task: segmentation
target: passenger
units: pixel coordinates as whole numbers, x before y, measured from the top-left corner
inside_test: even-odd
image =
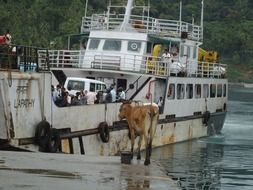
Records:
[[[87,103],[87,90],[83,91],[83,89],[80,93],[80,101],[81,105],[86,105]]]
[[[55,89],[54,85],[51,85],[51,95],[53,99],[53,93]]]
[[[112,96],[110,92],[112,90],[110,89],[111,88],[107,89],[105,99],[106,104],[107,103],[111,103],[112,101]]]
[[[157,104],[159,108],[159,113],[163,112],[162,111],[163,101],[163,97],[160,97],[157,102]]]
[[[98,91],[96,96],[96,100],[95,103],[98,104],[103,103],[103,92],[102,91]]]
[[[168,58],[169,60],[172,56],[172,54],[167,50],[169,49],[165,49],[164,54],[163,52],[162,57],[163,61],[168,61]]]
[[[65,107],[69,105],[67,100],[68,96],[68,93],[64,92],[62,94],[62,98],[59,102],[58,106],[61,107]]]
[[[96,93],[91,91],[87,93],[87,103],[88,105],[93,104],[95,103],[96,97]]]
[[[118,101],[122,101],[126,99],[125,91],[124,91],[122,87],[119,87],[118,90]]]
[[[12,37],[11,37],[9,29],[7,29],[5,34],[6,44],[9,45],[11,44],[11,41]]]
[[[76,106],[77,105],[81,105],[81,103],[79,99],[78,100],[78,96],[72,96],[71,103],[71,105]]]
[[[61,86],[59,83],[54,90],[52,94],[53,96],[53,100],[55,103],[60,100],[58,99],[61,99],[61,94],[62,96],[61,90]]]
[[[68,91],[66,91],[67,97],[67,101],[69,105],[71,105],[71,101],[72,97],[70,96]]]
[[[11,44],[11,40],[12,38],[10,34],[9,30],[8,28],[3,36],[0,36],[0,45],[10,45]]]
[[[115,84],[111,85],[110,90],[111,88],[110,93],[112,98],[112,102],[116,102],[116,94],[115,85],[113,85]]]

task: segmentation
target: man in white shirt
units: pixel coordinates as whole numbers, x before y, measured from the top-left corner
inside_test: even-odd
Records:
[[[93,104],[94,104],[96,99],[98,99],[96,97],[96,93],[94,92],[88,92],[86,96],[87,96],[87,103],[88,105]]]
[[[121,101],[126,99],[126,96],[124,91],[122,87],[119,87],[118,89],[119,97],[118,95],[118,100]]]
[[[116,102],[116,94],[115,87],[112,87],[114,88],[110,91],[112,98],[112,102]]]

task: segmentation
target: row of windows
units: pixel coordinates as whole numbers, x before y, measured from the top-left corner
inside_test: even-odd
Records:
[[[118,40],[109,39],[104,41],[103,50],[114,51],[121,51],[122,41]],[[141,42],[139,41],[128,41],[128,49],[126,50],[133,52],[140,52],[141,46]],[[99,48],[98,47],[100,43],[101,40],[97,39],[92,39],[91,38],[90,43],[88,48],[91,50],[95,50]]]
[[[121,51],[122,41],[120,40],[110,39],[108,39],[104,41],[103,48],[102,48],[103,50],[112,51]],[[195,59],[197,55],[197,47],[182,45],[181,46],[181,50],[180,57],[182,57],[186,55],[189,57],[187,58],[191,58]],[[139,41],[134,41],[132,40],[127,42],[127,50],[131,52],[140,52],[141,48],[141,42]],[[90,42],[88,49],[93,50],[97,50],[99,45],[101,42],[101,40],[99,39],[91,39]],[[151,52],[151,43],[148,43],[148,48],[147,46],[148,52],[152,53]],[[173,47],[177,47],[179,45],[175,44],[172,44],[171,47],[171,51],[173,51]],[[177,49],[176,51],[178,51]]]
[[[178,83],[180,84],[170,84],[169,87],[167,94],[167,99],[188,99],[197,98],[195,99],[202,98],[209,98],[222,97],[226,97],[227,88],[226,84],[184,84]]]

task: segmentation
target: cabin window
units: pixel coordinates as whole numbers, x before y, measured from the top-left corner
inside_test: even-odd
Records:
[[[149,41],[147,44],[147,53],[152,53],[152,45]]]
[[[106,85],[104,84],[100,84],[96,83],[96,93],[97,91],[101,91],[105,92],[106,90]]]
[[[201,84],[196,84],[195,87],[195,98],[201,98]]]
[[[187,84],[186,87],[186,98],[188,99],[192,99],[193,97],[193,84]]]
[[[193,47],[193,59],[195,59],[197,54],[197,47]]]
[[[117,78],[117,90],[120,86],[121,87],[124,89],[122,90],[126,90],[127,86],[127,81],[128,80],[124,79],[119,78],[118,80]]]
[[[103,50],[114,51],[120,51],[121,49],[121,41],[117,40],[105,40],[104,47],[103,45]]]
[[[203,87],[203,96],[204,98],[208,98],[209,96],[209,85],[208,84],[204,84]]]
[[[187,57],[189,57],[190,59],[191,53],[191,47],[189,46],[187,46]]]
[[[210,87],[210,97],[213,98],[216,96],[216,84],[211,84]]]
[[[96,91],[101,91],[102,89],[102,85],[100,84],[96,84]]]
[[[167,99],[170,99],[171,100],[175,98],[175,84],[170,84],[169,87],[167,95]]]
[[[84,88],[85,82],[83,81],[79,81],[69,80],[67,87],[68,90],[83,90]]]
[[[226,89],[226,84],[224,84],[223,89],[223,97],[226,97],[227,87]]]
[[[183,99],[184,97],[184,84],[177,84],[177,99]]]
[[[128,51],[136,52],[140,52],[141,46],[141,42],[135,41],[129,41],[128,44]]]
[[[89,49],[92,50],[96,50],[97,49],[100,42],[100,40],[98,39],[92,39],[90,40]]]
[[[222,97],[222,84],[218,84],[217,87],[217,97]]]
[[[89,91],[94,92],[95,92],[95,83],[90,83],[90,87]]]

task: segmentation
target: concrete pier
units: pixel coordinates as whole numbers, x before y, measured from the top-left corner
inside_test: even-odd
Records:
[[[90,156],[80,155],[58,154],[37,153],[25,152],[18,152],[0,151],[0,189],[3,190],[17,189],[48,190],[62,190],[66,189],[77,190],[83,189],[91,190],[98,189],[105,190],[124,189],[128,190],[147,189],[157,189],[162,190],[173,189],[178,189],[178,188],[175,182],[167,176],[157,162],[152,161],[150,166],[144,166],[143,161],[137,161],[135,157],[131,165],[121,164],[120,157],[110,157]]]

